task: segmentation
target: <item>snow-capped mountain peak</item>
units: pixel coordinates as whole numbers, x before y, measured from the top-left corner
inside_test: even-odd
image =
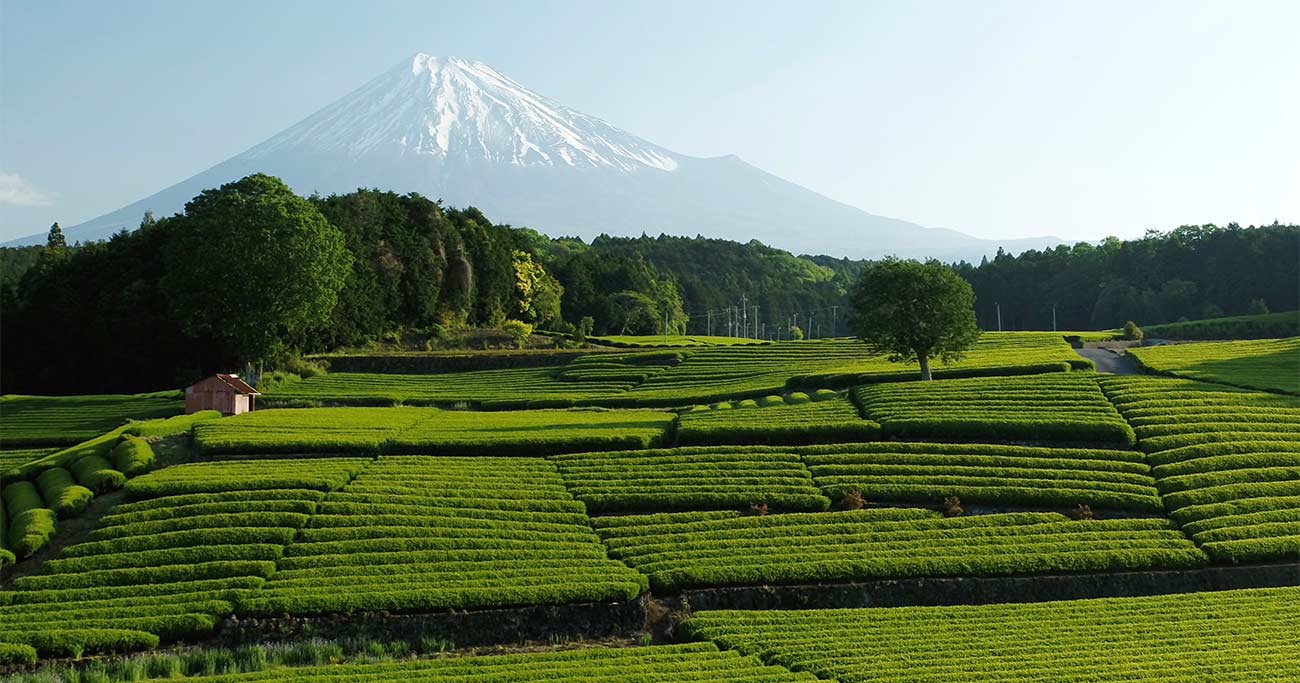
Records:
[[[370,155],[423,156],[456,160],[478,160],[522,166],[605,167],[628,171],[644,168],[671,171],[678,167],[678,155],[600,120],[551,101],[481,62],[419,53],[291,128],[245,153],[246,158],[255,159],[297,147],[344,152],[353,158]]]

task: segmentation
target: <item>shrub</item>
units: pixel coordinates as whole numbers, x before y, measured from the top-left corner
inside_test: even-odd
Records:
[[[56,524],[56,514],[52,510],[44,508],[34,508],[14,516],[10,522],[8,534],[9,547],[17,558],[27,557],[46,545],[55,532]]]
[[[35,649],[29,645],[14,643],[0,643],[0,665],[23,665],[35,663],[37,654]]]
[[[812,400],[808,394],[803,392],[793,392],[785,397],[784,402],[789,405],[799,405],[808,403]]]
[[[811,396],[811,400],[819,402],[822,401],[835,399],[839,396],[837,392],[831,389],[823,389],[816,389]]]
[[[533,326],[527,323],[516,320],[507,320],[501,327],[511,338],[517,348],[523,349],[528,337],[532,334]]]
[[[126,483],[126,476],[120,472],[113,469],[107,459],[98,455],[90,455],[82,458],[73,463],[70,468],[78,483],[96,492],[102,493],[120,488]]]
[[[155,457],[154,451],[148,442],[138,437],[124,434],[122,441],[113,449],[112,460],[114,468],[127,476],[132,476],[144,472],[154,463]]]
[[[957,517],[963,515],[964,511],[960,499],[956,496],[950,496],[944,500],[942,507],[942,512],[945,517]]]
[[[1141,341],[1143,337],[1142,330],[1132,321],[1128,321],[1124,324],[1121,336],[1122,339],[1132,341]]]
[[[60,517],[73,517],[87,507],[94,496],[94,492],[83,486],[78,485],[68,471],[61,468],[51,468],[37,477],[37,485],[47,506]]]

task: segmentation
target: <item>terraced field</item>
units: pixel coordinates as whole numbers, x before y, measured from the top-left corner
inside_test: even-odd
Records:
[[[880,384],[861,387],[855,392],[865,418],[880,423],[884,436],[900,438],[1103,442],[1130,445],[1134,443],[1134,432],[1102,393],[1091,375],[1083,373],[1062,373],[1021,377],[980,378],[926,382]]]
[[[129,492],[143,500],[115,507],[85,542],[71,546],[44,564],[38,574],[17,578],[0,596],[0,642],[28,645],[44,656],[79,656],[85,653],[155,648],[160,641],[199,637],[213,630],[219,619],[233,612],[237,601],[275,572],[275,562],[328,490],[342,485],[368,462],[362,459],[263,461],[248,464],[212,463],[177,466],[130,481]]]
[[[1300,336],[1287,339],[1275,339],[1239,341],[1205,342],[1134,348],[1127,352],[1143,366],[1153,372],[1256,389],[1300,394]]]
[[[751,452],[747,449],[710,450],[706,447],[644,451],[604,452],[556,456],[552,459],[571,493],[595,513],[623,511],[737,509],[752,505],[768,505],[775,509],[817,511],[827,509],[830,502],[817,488],[798,455],[789,453]]]
[[[390,406],[397,402],[448,406],[463,404],[492,409],[507,409],[582,406],[633,407],[671,407],[776,394],[793,391],[917,377],[918,366],[892,363],[851,338],[749,345],[712,345],[624,354],[601,353],[575,360],[564,366],[463,372],[430,375],[347,373],[331,373],[277,387],[265,397],[272,402]],[[936,377],[1043,373],[1092,368],[1090,362],[1076,355],[1060,334],[1023,332],[985,333],[961,362],[935,368]]]
[[[1245,390],[1188,380],[1145,377],[1114,377],[1101,380],[1102,388],[1134,426],[1170,515],[1216,561],[1229,563],[1291,559],[1300,555],[1300,398]]]
[[[603,449],[643,448],[658,445],[675,417],[669,413],[632,410],[608,411],[523,411],[473,412],[404,407],[400,408],[323,408],[263,410],[195,427],[196,444],[204,453],[348,453],[409,452],[465,455],[502,452],[524,455]]]
[[[572,499],[553,466],[541,459],[392,457],[382,457],[344,489],[329,496],[279,560],[277,570],[260,592],[241,601],[240,614],[262,615],[424,611],[588,601],[631,600],[646,590],[645,578],[607,557],[597,537],[588,526],[582,504]]]
[[[802,444],[865,441],[879,437],[880,425],[862,419],[857,409],[848,399],[832,394],[814,402],[807,393],[797,392],[788,397],[772,396],[759,401],[750,400],[718,404],[714,408],[685,412],[680,417],[677,438],[680,445],[769,444]]]
[[[1161,683],[1200,681],[1284,682],[1300,680],[1297,633],[1300,628],[1300,588],[1280,588],[1135,598],[976,606],[784,611],[726,611],[697,613],[687,624],[688,631],[730,650],[761,657],[765,662],[815,674],[821,679],[853,683],[895,682],[940,683],[962,680],[1002,683],[1081,681],[1104,683]]]
[[[186,679],[197,683],[272,683],[282,681],[305,683],[339,683],[343,681],[408,681],[414,683],[484,683],[488,681],[536,681],[550,683],[572,683],[652,681],[667,683],[799,683],[819,680],[810,674],[793,672],[781,667],[766,666],[757,657],[721,650],[708,642],[678,645],[607,649],[592,649],[542,653],[469,657],[448,657],[416,661],[277,669],[256,673],[222,676],[202,676]]]
[[[811,449],[801,457],[819,487],[835,501],[856,494],[867,501],[909,502],[936,505],[953,495],[964,503],[1071,508],[1084,504],[1092,508],[1161,513],[1164,508],[1142,453],[1131,451],[1063,448],[1042,448],[980,444],[874,443],[849,446],[838,449]]]
[[[1166,519],[1143,519],[1075,521],[1056,513],[1018,513],[946,518],[925,510],[884,508],[846,512],[794,513],[784,515],[701,519],[689,516],[680,521],[670,514],[647,517],[639,523],[621,517],[612,527],[597,517],[593,521],[612,556],[647,574],[654,590],[669,591],[700,586],[792,584],[926,576],[1034,574],[1056,572],[1184,568],[1204,565],[1207,558]]]
[[[181,413],[183,408],[180,393],[173,391],[150,394],[128,395],[97,395],[57,397],[10,395],[0,397],[0,448],[11,449],[38,447],[71,446],[109,431],[121,425],[129,419],[140,420],[172,416]]]

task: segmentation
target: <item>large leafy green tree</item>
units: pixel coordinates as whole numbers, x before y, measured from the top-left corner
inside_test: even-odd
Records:
[[[947,362],[956,359],[975,342],[979,335],[973,308],[974,296],[971,286],[946,265],[934,260],[925,261],[889,259],[866,264],[851,295],[850,327],[854,334],[875,349],[888,354],[892,362],[919,362],[922,380],[931,380],[930,359],[939,358]]]
[[[296,195],[281,180],[260,173],[200,194],[186,205],[185,215],[177,221],[164,253],[165,273],[163,284],[173,313],[187,333],[217,337],[240,361],[267,359],[293,334],[327,323],[348,277],[353,259],[338,228],[330,224],[312,203]]]

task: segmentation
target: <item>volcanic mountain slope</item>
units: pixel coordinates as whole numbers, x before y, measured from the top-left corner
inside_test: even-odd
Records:
[[[532,227],[554,235],[700,234],[744,242],[754,239],[795,252],[861,257],[889,254],[976,259],[1003,246],[1012,251],[1055,244],[1052,238],[994,242],[866,213],[765,172],[734,157],[697,158],[675,153],[597,119],[544,98],[480,61],[437,58],[421,52],[283,132],[234,157],[140,201],[64,231],[70,240],[99,240],[123,228],[133,229],[147,209],[159,216],[177,212],[197,193],[258,171],[279,176],[299,193],[345,193],[361,187],[420,193],[453,206],[476,206],[495,221]],[[10,244],[39,243],[44,237],[36,234]]]

